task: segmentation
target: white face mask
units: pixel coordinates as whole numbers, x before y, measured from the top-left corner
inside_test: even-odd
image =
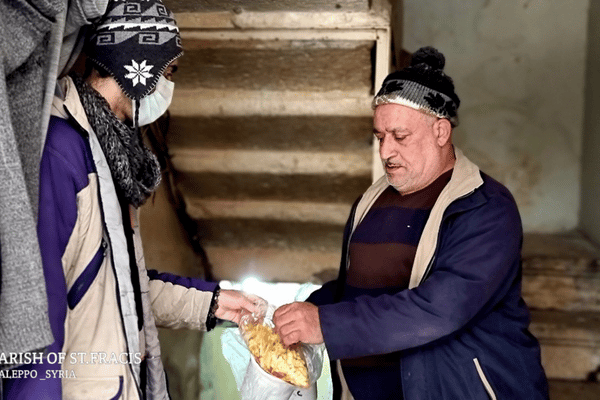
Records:
[[[139,100],[139,106],[138,125],[141,126],[149,124],[155,121],[166,112],[172,100],[174,89],[174,82],[167,80],[164,76],[160,76],[155,89],[152,93]],[[135,102],[134,100],[132,110],[134,119],[136,110]]]

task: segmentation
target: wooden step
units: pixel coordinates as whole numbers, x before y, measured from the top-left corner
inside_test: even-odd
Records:
[[[310,116],[339,116],[372,117],[371,103],[373,95],[363,90],[315,92],[311,91],[300,91],[250,90],[234,89],[228,90],[204,88],[200,87],[189,89],[175,89],[173,100],[169,110],[173,116],[197,117],[201,116],[208,117],[239,116],[244,117],[256,115],[261,116],[295,116],[299,115]],[[196,128],[192,127],[191,133],[197,132]]]
[[[190,199],[187,203],[189,216],[198,220],[226,220],[233,219],[257,221],[280,221],[285,224],[302,223],[314,223],[324,225],[330,225],[336,229],[345,224],[350,210],[350,204],[334,203],[324,203],[272,200],[256,201],[248,200],[242,201],[222,200]]]
[[[206,245],[205,249],[213,265],[213,273],[219,279],[235,281],[241,281],[250,276],[266,282],[309,282],[319,284],[334,279],[338,276],[341,250],[333,250],[283,249],[275,247],[258,246],[237,248],[228,246]]]
[[[361,90],[368,92],[372,89],[372,73],[371,53],[375,43],[371,41],[272,40],[206,40],[190,38],[183,35],[182,42],[185,54],[180,58],[178,71],[174,78],[176,86],[184,89],[200,87],[227,90],[267,90],[290,91],[302,90],[306,91]]]
[[[558,259],[524,260],[523,283],[523,296],[528,304],[532,307],[542,309],[549,309],[573,311],[583,310],[600,311],[600,273],[587,271],[594,261],[584,260],[579,261]],[[560,272],[553,268],[566,268]],[[577,269],[585,271],[577,274]],[[571,266],[574,271],[568,271]]]
[[[182,38],[218,40],[298,40],[341,41],[345,40],[356,41],[368,41],[379,42],[381,51],[382,72],[387,72],[388,55],[382,55],[388,51],[390,43],[390,9],[388,0],[374,0],[372,10],[366,11],[321,11],[317,12],[301,11],[249,11],[240,6],[227,11],[206,11],[184,10],[174,13]]]
[[[598,373],[600,365],[600,312],[573,312],[542,310],[532,310],[532,321],[530,330],[539,341],[542,349],[542,363],[546,373],[549,378],[580,380],[586,380]]]
[[[280,0],[276,1],[264,0],[245,1],[233,0],[164,0],[164,4],[168,7],[175,13],[191,11],[211,12],[218,11],[228,11],[240,8],[249,11],[308,11],[312,12],[321,11],[365,11],[369,10],[369,0],[337,0],[334,2],[322,0],[305,0],[301,1],[293,0]]]
[[[534,233],[530,232],[525,234],[522,253],[524,258],[558,258],[581,258],[596,259],[600,258],[600,249],[578,231],[572,231],[561,233]]]
[[[313,251],[317,249],[335,249],[341,245],[342,241],[341,226],[315,222],[298,221],[294,222],[270,219],[241,219],[229,218],[227,219],[213,219],[198,222],[199,236],[206,245],[216,245],[235,248],[244,248],[267,247],[271,249],[281,249]]]
[[[575,232],[561,234],[529,234],[525,236],[523,251],[523,296],[530,307],[538,309],[550,309],[568,311],[595,311],[600,312],[600,253],[592,244],[583,237]]]
[[[172,115],[168,139],[169,150],[173,153],[177,153],[178,149],[220,149],[243,150],[300,150],[312,152],[370,151],[372,144],[372,118],[368,116],[342,116],[328,115],[318,116],[296,115],[256,115],[234,116],[186,116]]]
[[[215,198],[238,200],[244,199],[265,200],[332,202],[351,203],[371,184],[369,176],[359,177],[342,174],[319,175],[309,174],[301,174],[284,176],[271,174],[253,174],[203,173],[184,173],[178,172],[178,180],[183,193],[188,197]]]
[[[371,163],[371,153],[369,149],[353,151],[339,152],[295,151],[248,150],[212,149],[174,149],[171,156],[173,164],[178,172],[187,173],[204,173],[208,172],[238,174],[276,174],[288,177],[295,175],[346,175],[350,177],[361,177],[369,175]]]
[[[342,242],[342,233],[350,208],[351,204],[302,202],[294,201],[244,201],[195,199],[187,202],[188,215],[197,220],[200,237],[205,245],[250,249],[258,247],[266,247],[274,249],[312,251],[318,250],[337,251]]]
[[[596,400],[600,399],[600,383],[596,381],[589,382],[587,381],[569,380],[553,379],[549,381],[550,397],[549,395],[550,400]]]

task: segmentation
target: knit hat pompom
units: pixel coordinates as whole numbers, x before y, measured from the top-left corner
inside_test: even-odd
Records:
[[[410,65],[402,70],[393,72],[386,77],[381,88],[373,100],[372,105],[374,109],[377,105],[392,103],[407,106],[450,121],[454,127],[458,125],[458,118],[457,111],[461,101],[455,92],[453,80],[442,71],[445,66],[445,58],[443,54],[433,47],[427,46],[419,49],[413,54]]]
[[[412,56],[412,57],[410,66],[415,66],[421,64],[425,64],[436,70],[443,70],[445,63],[445,59],[444,55],[434,48],[429,46],[418,49]]]

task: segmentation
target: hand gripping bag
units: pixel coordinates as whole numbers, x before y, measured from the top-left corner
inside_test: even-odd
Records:
[[[285,400],[297,398],[306,399],[316,399],[316,382],[322,371],[324,351],[324,345],[311,345],[301,344],[288,349],[284,349],[277,334],[272,331],[273,325],[271,317],[275,309],[273,305],[267,305],[262,313],[254,314],[248,314],[243,316],[238,329],[231,329],[224,332],[222,336],[223,354],[230,364],[241,396],[241,400]],[[304,378],[298,378],[302,369],[301,365],[306,367]]]

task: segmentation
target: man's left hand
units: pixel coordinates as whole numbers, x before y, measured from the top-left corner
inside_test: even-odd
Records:
[[[275,330],[281,338],[284,345],[287,346],[300,342],[310,344],[320,344],[324,341],[321,329],[319,315],[317,306],[307,302],[296,302],[279,307],[275,312],[273,316],[273,321],[275,325]]]

